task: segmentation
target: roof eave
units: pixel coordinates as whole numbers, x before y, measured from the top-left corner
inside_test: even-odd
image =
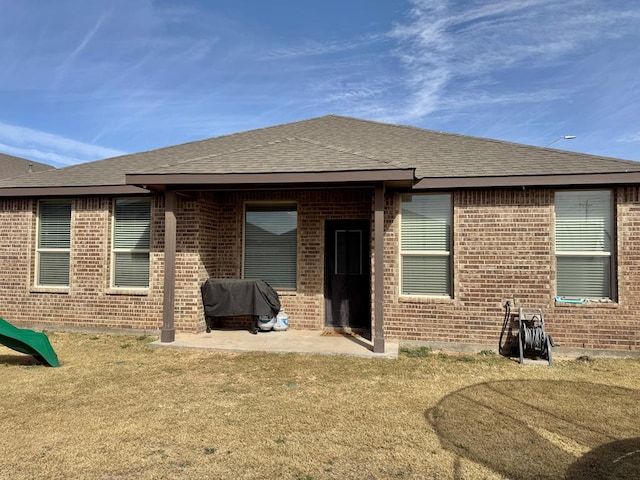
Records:
[[[505,187],[569,187],[636,184],[640,183],[640,171],[628,172],[600,173],[578,174],[532,175],[493,176],[471,177],[426,177],[417,181],[413,188],[415,190],[438,189],[488,188]]]
[[[153,190],[164,190],[167,186],[176,187],[224,187],[241,186],[255,188],[263,186],[280,186],[284,188],[297,187],[307,185],[319,185],[358,184],[383,182],[396,186],[411,187],[415,181],[415,168],[401,169],[364,170],[348,171],[314,172],[253,173],[209,174],[192,173],[182,174],[155,174],[151,173],[139,174],[126,174],[126,184],[134,185]]]
[[[129,185],[113,185],[111,186],[62,186],[40,187],[0,187],[0,197],[36,197],[69,196],[118,195],[129,195],[146,194],[150,193],[148,189],[141,188],[137,186]]]

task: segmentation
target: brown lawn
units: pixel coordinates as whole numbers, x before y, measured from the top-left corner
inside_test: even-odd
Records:
[[[50,333],[50,339],[61,361],[60,369],[35,365],[31,357],[0,347],[1,392],[0,397],[0,479],[158,479],[162,478],[221,479],[277,478],[292,479],[527,479],[640,478],[640,360],[556,360],[554,367],[526,366],[492,355],[450,356],[418,350],[404,352],[398,360],[377,360],[342,357],[264,354],[227,354],[153,348],[148,346],[151,339],[126,336]]]

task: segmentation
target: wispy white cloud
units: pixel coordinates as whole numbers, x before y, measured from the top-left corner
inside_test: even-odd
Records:
[[[259,2],[250,7],[224,2],[185,1],[175,5],[152,0],[93,2],[62,0],[51,2],[0,0],[0,31],[4,32],[0,48],[0,102],[3,108],[0,141],[16,155],[63,164],[109,156],[114,152],[70,150],[55,142],[28,143],[25,137],[42,138],[30,132],[19,139],[1,133],[10,125],[26,125],[37,115],[37,127],[63,138],[74,138],[135,151],[329,113],[334,113],[480,135],[543,143],[538,138],[576,132],[554,131],[572,123],[567,115],[548,115],[554,107],[569,104],[592,123],[625,125],[602,137],[611,139],[639,131],[637,110],[639,86],[635,70],[628,76],[613,73],[625,65],[638,65],[640,55],[630,48],[625,58],[611,51],[633,35],[639,40],[640,11],[633,0],[412,0],[378,3],[364,13],[332,1],[317,9],[318,19]],[[527,135],[504,137],[519,129]],[[347,14],[336,20],[338,10]]]
[[[497,105],[521,105],[535,103],[552,102],[564,98],[568,94],[567,90],[550,88],[523,92],[507,92],[498,94],[479,91],[473,92],[474,91],[463,92],[450,99],[440,99],[439,104],[442,109],[462,108]]]
[[[66,70],[67,66],[82,52],[94,36],[98,31],[105,20],[109,15],[106,13],[102,13],[97,20],[93,26],[80,42],[66,58],[62,61],[57,70],[59,74]]]
[[[360,101],[364,99],[375,98],[384,93],[389,88],[385,86],[377,86],[373,84],[371,85],[361,85],[334,91],[326,96],[325,100],[331,102],[356,101]]]
[[[300,45],[295,47],[277,48],[267,52],[263,55],[265,60],[290,59],[326,55],[344,52],[363,48],[374,43],[387,40],[386,36],[379,34],[372,34],[353,39],[339,41],[335,40],[317,41],[313,40],[307,41]]]
[[[81,142],[42,131],[4,123],[0,122],[0,150],[6,153],[48,163],[53,163],[59,166],[63,166],[120,155],[125,152]]]
[[[640,131],[634,133],[630,133],[620,136],[617,140],[618,142],[627,143],[640,143]]]
[[[396,54],[402,67],[404,80],[408,93],[407,102],[391,116],[397,121],[416,121],[444,108],[451,108],[457,102],[468,105],[471,101],[474,105],[526,101],[531,97],[537,97],[540,101],[553,100],[558,89],[534,88],[526,81],[527,93],[517,91],[513,86],[498,91],[482,87],[495,84],[500,75],[506,75],[516,68],[530,72],[535,69],[554,67],[571,62],[571,57],[595,41],[635,32],[640,13],[637,9],[626,8],[595,0],[551,0],[477,1],[465,2],[442,0],[413,0],[408,22],[396,25],[389,34],[398,44]]]
[[[164,6],[150,0],[95,2],[68,0],[35,6],[34,0],[23,5],[0,0],[3,13],[0,17],[0,28],[6,41],[0,42],[0,64],[10,66],[11,72],[0,68],[0,101],[6,109],[6,97],[25,97],[21,101],[50,121],[53,126],[49,132],[94,141],[128,146],[127,141],[144,136],[148,146],[171,142],[163,138],[154,142],[151,138],[172,130],[172,125],[159,125],[159,134],[154,134],[154,128],[170,115],[176,115],[172,110],[178,105],[184,108],[183,116],[198,108],[205,110],[203,98],[227,79],[222,77],[237,64],[248,64],[246,58],[235,54],[251,42],[232,21],[228,21],[213,9],[188,6]],[[24,109],[22,114],[13,118],[3,112],[3,121],[17,125],[32,113]],[[63,158],[54,161],[68,163],[77,157],[72,155],[71,160]],[[86,156],[78,153],[78,159],[85,160]]]
[[[11,155],[27,159],[34,159],[42,163],[53,165],[57,167],[62,167],[80,163],[79,159],[59,154],[53,151],[47,151],[37,148],[22,148],[11,145],[0,143],[0,152]]]

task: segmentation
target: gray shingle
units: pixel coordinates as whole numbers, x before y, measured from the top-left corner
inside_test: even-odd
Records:
[[[334,147],[328,147],[307,139],[288,138],[229,152],[209,155],[204,157],[150,168],[142,172],[130,172],[128,173],[185,174],[228,174],[232,173],[313,172],[367,170],[392,169],[397,167],[389,162],[368,158],[359,154],[340,150]]]
[[[501,141],[433,131],[411,127],[386,124],[352,118],[329,115],[323,117],[270,127],[82,164],[11,180],[0,181],[0,187],[35,187],[124,185],[126,173],[211,173],[320,172],[364,169],[415,168],[417,178],[467,177],[601,173],[615,173],[640,170],[640,163],[631,161],[530,146]]]
[[[8,179],[24,175],[52,169],[54,168],[53,166],[13,156],[0,153],[0,179]]]

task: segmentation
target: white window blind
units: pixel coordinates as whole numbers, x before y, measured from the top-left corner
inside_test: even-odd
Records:
[[[149,263],[150,241],[151,209],[150,201],[145,199],[116,199],[114,204],[113,251],[112,283],[115,288],[147,288],[149,284]]]
[[[611,191],[564,191],[555,193],[556,235],[557,282],[557,295],[565,297],[590,298],[610,298],[612,294],[612,254],[614,242],[614,227]]]
[[[401,293],[411,295],[451,296],[451,247],[452,215],[451,196],[447,194],[416,194],[402,196],[401,219]]]
[[[297,259],[297,210],[295,205],[247,205],[245,213],[244,279],[262,279],[275,288],[296,289]]]
[[[42,286],[69,286],[71,229],[71,201],[48,201],[41,200],[38,205],[38,231],[37,254],[37,285]]]

